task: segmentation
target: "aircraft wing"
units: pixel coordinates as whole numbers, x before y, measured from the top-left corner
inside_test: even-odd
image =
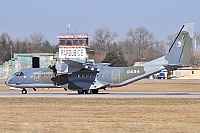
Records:
[[[62,61],[70,66],[79,67],[83,67],[85,65],[82,63],[71,60],[62,60]]]
[[[60,64],[57,65],[56,68],[58,72],[58,73],[67,74],[65,73],[70,73],[78,71],[82,69],[87,69],[93,71],[99,71],[99,69],[95,66],[93,64],[87,63],[88,64],[77,62],[78,61],[68,60],[63,60],[64,63]]]

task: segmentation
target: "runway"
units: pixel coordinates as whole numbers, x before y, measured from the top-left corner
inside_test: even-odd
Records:
[[[4,84],[0,84],[0,87],[7,86]]]
[[[78,94],[75,92],[62,92],[64,93],[58,92],[29,92],[26,94],[21,94],[21,92],[0,92],[0,98],[200,98],[200,92],[101,92],[98,94]]]

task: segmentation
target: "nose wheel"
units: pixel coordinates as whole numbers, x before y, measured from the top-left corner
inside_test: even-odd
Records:
[[[27,94],[27,91],[24,87],[22,91],[21,89],[22,93],[23,94]]]

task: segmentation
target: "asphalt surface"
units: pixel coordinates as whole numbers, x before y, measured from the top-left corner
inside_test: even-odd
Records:
[[[29,90],[27,94],[21,94],[21,91],[17,92],[13,92],[12,91],[8,92],[0,92],[0,98],[44,98],[42,97],[51,98],[200,98],[200,92],[99,92],[99,94],[77,94],[77,92],[76,91],[72,92],[64,92],[66,91],[60,92],[40,92],[42,91],[36,92],[29,92]],[[138,82],[170,82],[168,83],[175,82],[184,82],[199,83],[200,81],[200,80],[183,80],[185,81],[179,80],[147,80],[145,79]],[[0,88],[2,86],[7,86],[4,84],[0,84]]]
[[[2,86],[7,86],[4,84],[0,84],[0,88]]]
[[[62,92],[64,93],[58,92],[29,92],[26,94],[21,94],[21,92],[0,92],[0,98],[200,98],[200,92],[105,92],[101,92],[98,94],[78,94],[75,92]]]

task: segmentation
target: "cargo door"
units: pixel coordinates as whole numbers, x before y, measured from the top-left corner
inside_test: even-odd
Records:
[[[113,69],[112,72],[112,82],[113,84],[117,84],[120,83],[120,70],[118,69]]]

